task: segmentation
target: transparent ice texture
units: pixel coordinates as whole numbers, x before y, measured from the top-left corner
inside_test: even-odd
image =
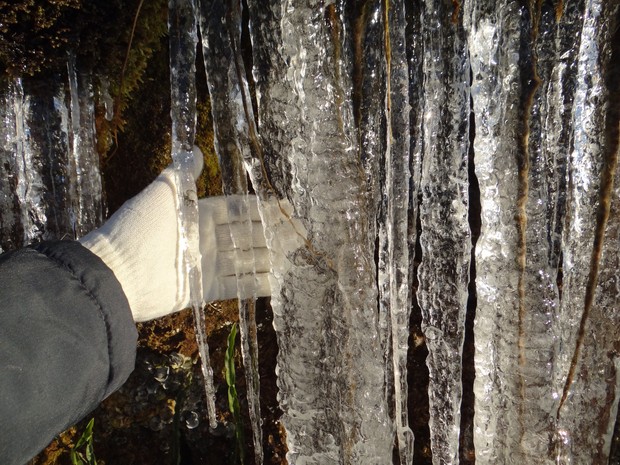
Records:
[[[386,392],[388,396],[393,396],[394,382],[393,367],[391,361],[391,324],[389,308],[389,280],[387,276],[388,251],[387,228],[387,196],[383,195],[382,183],[376,181],[384,176],[385,170],[386,140],[386,101],[387,79],[385,56],[386,23],[381,1],[368,2],[365,9],[358,13],[346,37],[349,42],[352,57],[353,97],[353,112],[362,165],[366,174],[367,190],[369,194],[369,238],[377,238],[377,262],[379,305],[379,318],[380,338],[386,364]]]
[[[577,70],[577,86],[574,98],[572,148],[570,159],[567,201],[567,224],[563,237],[563,282],[560,318],[561,338],[566,348],[561,353],[561,373],[563,377],[558,407],[557,464],[607,463],[618,403],[619,376],[618,343],[619,339],[617,325],[620,317],[619,228],[618,202],[619,196],[617,169],[618,154],[617,135],[618,120],[610,110],[610,94],[616,85],[609,77],[613,63],[611,56],[612,38],[618,27],[618,6],[617,2],[587,1],[583,15]]]
[[[241,22],[241,11],[232,9],[234,3],[228,2],[203,0],[200,4],[200,26],[204,59],[214,124],[214,141],[222,172],[223,189],[225,194],[248,194],[247,178],[244,161],[251,171],[252,159],[250,137],[250,128],[254,121],[240,48]],[[255,299],[239,299],[239,321],[242,356],[246,375],[249,412],[253,435],[255,461],[257,465],[263,462],[262,434],[260,406],[260,380],[258,368],[258,347],[255,311]],[[250,198],[246,197],[245,203],[229,202],[229,217],[241,223],[246,231],[253,229],[250,214]],[[231,237],[237,254],[244,254],[246,258],[253,253],[252,244],[244,241],[231,226]],[[239,296],[249,295],[242,286],[249,281],[236,270]]]
[[[386,138],[383,193],[385,197],[386,207],[384,212],[385,230],[379,229],[379,246],[388,253],[381,255],[378,266],[379,282],[383,284],[380,290],[383,294],[387,289],[391,334],[391,345],[394,382],[395,423],[401,465],[413,463],[413,433],[409,426],[408,408],[407,360],[411,303],[411,284],[409,270],[409,224],[410,152],[409,85],[406,46],[406,26],[404,2],[397,1],[391,3],[387,11],[386,36],[386,74],[387,88],[384,113],[386,118]]]
[[[305,239],[299,247],[281,247],[287,238],[278,235],[277,227],[266,232],[273,251],[272,307],[279,346],[278,363],[279,400],[283,411],[282,422],[287,432],[288,462],[292,464],[372,464],[391,463],[392,431],[385,398],[383,356],[376,312],[375,268],[368,244],[366,177],[360,164],[359,151],[352,129],[352,106],[342,37],[346,32],[340,17],[341,5],[249,2],[258,113],[258,126],[262,147],[262,167],[274,192],[290,200],[293,210],[290,216],[298,220]],[[271,214],[263,203],[264,218]]]
[[[616,361],[612,347],[618,341],[613,321],[617,321],[617,293],[611,292],[617,282],[617,239],[612,239],[613,246],[606,249],[602,237],[617,237],[612,220],[606,223],[601,218],[604,179],[610,179],[610,148],[604,143],[607,121],[605,74],[610,57],[610,31],[614,31],[618,5],[591,3],[584,8],[578,2],[564,5],[560,12],[545,4],[538,9],[516,9],[512,4],[492,5],[476,2],[465,4],[473,76],[472,93],[476,125],[475,148],[476,173],[481,186],[482,232],[476,252],[478,305],[475,327],[476,355],[476,395],[475,438],[477,463],[606,463],[617,406]],[[598,272],[605,269],[608,288],[597,287]],[[595,294],[603,303],[597,307]],[[609,187],[608,200],[614,197]]]
[[[213,371],[210,365],[203,309],[204,304],[203,300],[199,245],[198,222],[198,202],[194,174],[194,162],[193,149],[195,136],[196,114],[195,66],[197,42],[197,12],[195,0],[170,0],[168,22],[170,57],[172,141],[172,157],[177,179],[179,202],[179,252],[183,257],[185,268],[178,278],[178,290],[184,290],[186,278],[189,283],[190,302],[193,309],[196,329],[196,335],[205,383],[206,396],[210,427],[215,428],[217,424],[215,406],[215,391],[213,383]]]
[[[563,325],[575,332],[575,324],[556,313],[562,296],[556,284],[564,266],[560,238],[567,237],[567,185],[576,168],[569,167],[566,154],[570,151],[574,86],[581,80],[575,72],[576,38],[581,37],[581,6],[577,3],[563,5],[564,12],[553,12],[546,4],[539,9],[518,9],[514,5],[479,2],[464,4],[472,57],[474,111],[476,114],[476,173],[481,180],[484,230],[477,257],[479,264],[478,294],[482,296],[477,323],[476,444],[480,463],[550,463],[548,450],[555,430],[554,409],[570,357]],[[234,110],[226,117],[241,129],[234,145],[221,150],[222,153],[239,151],[261,198],[274,194],[292,200],[293,218],[304,218],[301,230],[308,239],[304,248],[282,246],[286,241],[275,224],[267,232],[273,255],[276,326],[282,350],[279,360],[281,400],[289,433],[290,460],[302,463],[326,458],[347,461],[352,455],[338,443],[352,427],[340,424],[341,434],[332,433],[344,414],[330,405],[313,410],[303,392],[342,392],[337,383],[318,379],[332,369],[337,352],[295,336],[317,330],[325,341],[330,333],[348,337],[349,329],[332,310],[327,323],[292,309],[294,306],[308,307],[307,300],[324,294],[312,294],[310,282],[296,274],[301,263],[308,269],[303,277],[316,276],[327,289],[335,268],[327,248],[337,243],[332,237],[322,238],[324,218],[309,213],[321,214],[322,198],[316,192],[324,185],[332,186],[318,162],[321,151],[316,149],[335,138],[347,151],[357,148],[369,194],[365,203],[358,203],[355,217],[366,216],[357,230],[368,229],[360,245],[378,237],[379,342],[384,361],[394,350],[388,343],[396,326],[386,310],[390,305],[393,227],[403,228],[390,216],[398,197],[391,195],[389,167],[392,166],[394,141],[384,136],[392,132],[391,97],[383,83],[393,83],[380,62],[386,38],[396,31],[391,21],[385,26],[384,10],[373,2],[354,22],[341,21],[341,4],[323,5],[331,39],[311,11],[288,4],[249,4],[259,127],[255,128],[239,55],[212,53],[221,59],[218,85],[212,85],[212,96],[223,96],[220,112]],[[442,110],[434,101],[435,82],[445,78],[442,69],[437,79],[428,78],[436,72],[437,62],[420,38],[420,23],[431,33],[429,44],[433,44],[433,21],[419,21],[414,7],[408,7],[409,94],[414,109],[409,115],[413,135],[409,163],[414,189],[410,193],[407,234],[412,245],[416,228],[410,228],[416,207],[421,148],[439,139],[433,125],[445,124],[443,118],[420,117],[420,107]],[[432,157],[425,157],[422,198],[430,204],[439,197],[428,186],[445,174],[443,166],[431,167]],[[383,366],[384,392],[390,393],[397,365]],[[431,257],[431,238],[439,235],[428,224],[421,242],[427,257]],[[278,207],[263,203],[260,210],[266,223],[275,223]],[[453,403],[432,413],[431,424],[458,410]],[[616,398],[606,403],[602,418],[615,418]],[[434,325],[425,326],[430,349],[439,333]],[[557,437],[566,444],[574,444],[569,429],[560,429]],[[455,61],[445,60],[455,67],[464,56],[451,50],[441,53],[457,57]],[[458,193],[463,180],[450,179],[449,187]],[[327,388],[304,391],[315,379]],[[421,221],[432,217],[433,209],[421,209]],[[312,365],[312,353],[319,353],[322,366]],[[421,79],[419,56],[424,56],[424,80]],[[419,296],[422,303],[427,297],[424,282]],[[359,43],[356,27],[366,28]],[[352,102],[347,102],[349,84],[353,90]],[[321,266],[320,273],[310,274],[312,266]],[[339,295],[328,293],[330,305]],[[349,189],[351,184],[338,183],[338,188]],[[313,447],[303,448],[319,435]],[[455,449],[455,443],[436,454]],[[347,69],[356,82],[348,83]],[[430,271],[423,264],[419,276]],[[310,355],[294,345],[310,348]],[[338,231],[338,225],[330,225],[330,232]],[[315,98],[323,90],[328,97]],[[301,288],[308,299],[300,299]],[[299,22],[300,10],[306,19]],[[323,415],[321,409],[328,410],[331,415]]]
[[[2,99],[0,103],[0,115],[1,119],[0,130],[1,137],[0,168],[0,228],[1,239],[0,248],[4,251],[19,248],[29,241],[24,237],[29,229],[28,209],[25,194],[26,174],[24,170],[24,99],[23,88],[21,80],[16,80],[8,85],[2,94]]]
[[[424,70],[425,82],[423,108],[424,114],[420,217],[422,259],[418,270],[419,284],[417,296],[422,313],[422,326],[429,354],[426,361],[429,372],[430,434],[433,464],[458,464],[461,398],[462,394],[462,353],[467,305],[471,248],[471,237],[468,219],[468,168],[470,103],[469,62],[461,16],[452,17],[452,6],[442,1],[427,2],[422,18],[424,47]]]
[[[4,250],[22,247],[34,241],[56,239],[73,239],[98,226],[102,218],[101,185],[97,155],[91,152],[86,156],[79,156],[70,148],[76,132],[69,122],[75,117],[74,108],[70,108],[72,83],[67,81],[67,75],[52,75],[44,82],[28,81],[24,84],[18,79],[9,84],[3,93],[0,112],[2,119],[2,141],[0,156],[2,160],[1,209],[0,247]],[[83,139],[94,142],[95,134],[92,119],[93,99],[89,92],[80,93],[76,88],[77,97],[74,101],[86,124],[79,129]],[[84,89],[89,87],[89,78],[85,75],[82,79]]]
[[[32,112],[31,101],[30,97],[25,94],[21,80],[16,80],[7,94],[7,119],[5,128],[8,132],[5,141],[8,142],[5,154],[11,162],[4,167],[13,171],[7,181],[9,194],[14,200],[15,225],[18,229],[14,238],[18,247],[28,244],[42,237],[45,231],[46,215],[42,189],[41,168],[33,165],[37,162],[33,150],[29,124]]]
[[[579,38],[580,28],[576,27],[577,6],[574,2],[560,17],[552,5],[545,5],[538,11],[532,11],[529,17],[534,42],[529,42],[526,51],[531,57],[522,68],[526,77],[523,92],[532,97],[525,101],[523,129],[527,135],[525,174],[528,189],[521,205],[523,209],[521,232],[523,244],[520,307],[519,348],[519,377],[521,402],[518,413],[520,420],[514,459],[534,464],[555,464],[552,444],[555,431],[555,412],[559,395],[553,386],[557,371],[558,355],[562,348],[557,321],[560,303],[560,293],[557,282],[560,271],[560,240],[565,214],[567,161],[570,148],[571,106],[566,104],[572,101],[574,93],[574,73],[566,73],[574,67],[576,53],[575,38]]]
[[[75,237],[78,238],[94,229],[102,223],[103,214],[101,177],[99,169],[99,161],[96,143],[94,101],[92,80],[89,75],[78,73],[75,67],[75,58],[71,55],[68,60],[68,72],[70,132],[69,155],[70,167],[75,170],[75,189],[77,202],[75,214],[76,216]]]
[[[517,450],[512,443],[519,435],[519,415],[521,399],[518,380],[519,366],[519,324],[520,280],[522,273],[517,264],[520,254],[518,225],[515,219],[519,213],[517,203],[519,196],[519,107],[521,91],[519,65],[519,51],[521,35],[521,17],[518,6],[514,2],[470,1],[463,4],[472,75],[471,93],[475,118],[475,170],[480,188],[481,218],[481,234],[476,247],[477,289],[477,306],[474,326],[475,342],[475,372],[474,388],[475,400],[474,437],[477,464],[512,463],[511,454]]]

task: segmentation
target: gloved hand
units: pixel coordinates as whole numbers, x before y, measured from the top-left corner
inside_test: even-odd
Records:
[[[125,203],[103,226],[80,239],[81,244],[100,257],[114,273],[126,295],[135,321],[145,321],[181,310],[189,304],[189,285],[187,279],[178,279],[184,271],[179,245],[177,214],[177,196],[174,172],[170,166],[151,184],[139,194]],[[255,196],[235,196],[230,198],[218,197],[199,200],[200,247],[203,281],[204,301],[211,301],[238,297],[236,275],[241,276],[239,298],[270,295],[269,277],[270,264]],[[203,162],[202,152],[195,148],[195,176],[201,172]],[[249,220],[237,212],[249,212]],[[235,238],[234,245],[230,233],[231,229]],[[186,283],[179,289],[178,282]],[[228,214],[229,210],[233,212],[232,218]]]

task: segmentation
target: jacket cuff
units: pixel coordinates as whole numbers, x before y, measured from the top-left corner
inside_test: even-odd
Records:
[[[45,242],[32,247],[37,251],[67,269],[75,278],[81,282],[95,300],[101,317],[104,322],[107,334],[109,365],[109,374],[104,398],[116,390],[127,380],[134,368],[137,343],[137,331],[128,302],[121,285],[110,268],[96,255],[76,241],[61,241],[50,243]]]

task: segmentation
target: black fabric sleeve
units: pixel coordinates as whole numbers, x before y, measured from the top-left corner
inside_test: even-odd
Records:
[[[75,241],[48,243],[0,255],[0,464],[22,465],[40,451],[58,434],[81,419],[124,382],[134,368],[137,333],[129,307],[121,286],[110,269],[95,255]]]

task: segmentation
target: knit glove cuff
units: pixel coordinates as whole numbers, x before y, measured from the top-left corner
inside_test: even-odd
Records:
[[[80,239],[81,243],[101,258],[113,272],[123,288],[131,308],[135,321],[143,321],[155,318],[184,308],[189,300],[188,281],[184,275],[182,259],[179,248],[179,228],[177,211],[178,199],[175,174],[172,168],[167,168],[157,179],[139,194],[125,203],[103,226]],[[202,167],[202,154],[195,148],[195,171],[198,175]],[[177,283],[182,283],[180,289]]]

